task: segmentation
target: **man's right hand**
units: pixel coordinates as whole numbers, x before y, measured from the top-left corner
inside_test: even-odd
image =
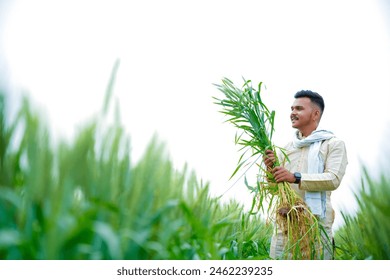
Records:
[[[275,155],[273,151],[271,150],[266,150],[265,153],[264,157],[263,155],[263,160],[267,168],[267,170],[272,170],[274,166],[275,160]]]

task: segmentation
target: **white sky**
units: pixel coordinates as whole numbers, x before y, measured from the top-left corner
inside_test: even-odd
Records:
[[[229,77],[239,86],[242,82],[242,76],[257,83],[263,81],[267,87],[264,98],[270,109],[276,110],[276,144],[283,145],[289,140],[293,131],[288,117],[294,93],[302,89],[311,89],[323,95],[326,105],[322,126],[333,131],[346,142],[350,163],[342,185],[333,195],[333,203],[336,210],[353,211],[353,192],[359,184],[359,164],[363,161],[375,170],[385,127],[389,125],[390,62],[390,41],[383,11],[379,1],[257,1],[253,0],[183,1],[178,0],[108,1],[37,1],[17,0],[5,2],[0,23],[0,49],[3,55],[6,85],[15,97],[25,89],[32,95],[34,102],[50,120],[53,133],[70,137],[81,123],[100,110],[111,70],[116,59],[121,60],[114,92],[120,103],[122,117],[132,141],[133,159],[139,158],[155,131],[166,142],[171,156],[179,169],[186,162],[195,169],[198,176],[211,183],[212,194],[225,193],[234,181],[228,181],[240,154],[234,143],[235,130],[225,120],[213,103],[212,96],[222,96],[212,84],[220,82],[223,77]],[[249,205],[251,197],[241,181],[225,194],[224,198],[234,197]],[[256,169],[248,173],[254,181]],[[341,215],[336,215],[336,226],[341,220]]]

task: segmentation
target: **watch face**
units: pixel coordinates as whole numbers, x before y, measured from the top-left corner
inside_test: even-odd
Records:
[[[295,179],[296,178],[295,182],[296,184],[300,183],[301,178],[301,174],[299,172],[295,172],[294,175]]]

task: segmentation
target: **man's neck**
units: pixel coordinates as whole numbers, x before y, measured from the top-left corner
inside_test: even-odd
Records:
[[[317,125],[316,127],[312,127],[300,130],[299,130],[303,137],[308,137],[311,133],[317,129]]]

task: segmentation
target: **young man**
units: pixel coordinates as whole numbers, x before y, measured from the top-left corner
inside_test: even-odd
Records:
[[[274,167],[275,157],[273,151],[267,151],[264,157],[264,162],[267,167],[274,175],[276,182],[289,182],[294,190],[306,203],[314,215],[318,217],[321,224],[326,231],[328,238],[323,238],[328,244],[324,248],[324,259],[333,259],[333,245],[328,243],[333,239],[332,229],[335,214],[331,202],[331,192],[338,188],[345,173],[347,162],[347,156],[344,142],[336,137],[332,132],[324,130],[317,130],[324,110],[324,100],[317,92],[307,91],[300,91],[295,94],[295,99],[291,107],[291,113],[290,117],[293,128],[297,129],[293,140],[285,146],[285,151],[290,161],[284,161],[283,154],[278,155],[280,162],[285,162],[284,166]],[[270,256],[275,259],[281,258],[285,248],[286,236],[279,230],[272,238],[270,252]]]

